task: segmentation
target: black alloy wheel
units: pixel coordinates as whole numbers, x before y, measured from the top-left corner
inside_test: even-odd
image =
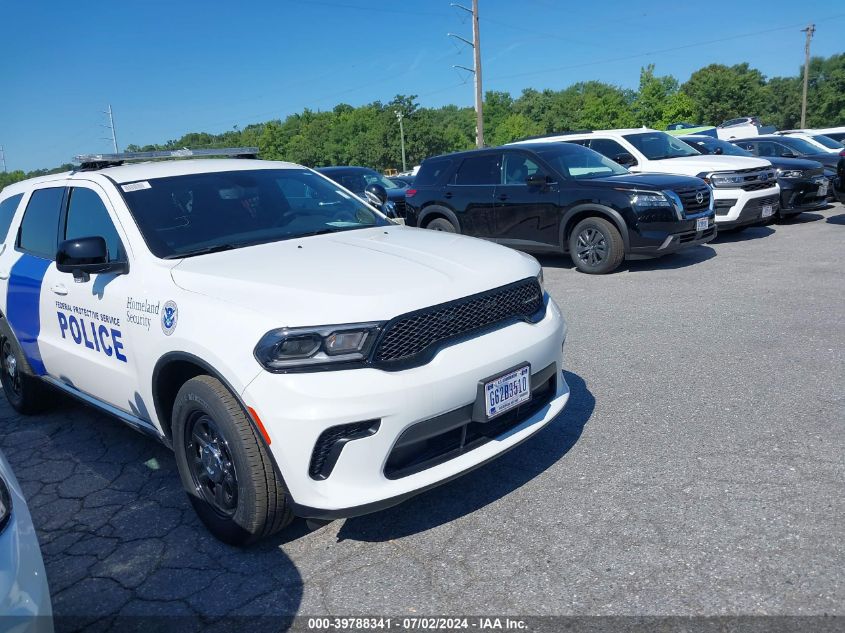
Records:
[[[185,452],[188,457],[193,482],[198,494],[222,517],[232,517],[237,510],[238,494],[237,474],[228,443],[215,422],[208,414],[197,410],[189,419],[185,436]]]

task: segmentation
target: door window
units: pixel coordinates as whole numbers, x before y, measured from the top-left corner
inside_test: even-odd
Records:
[[[12,221],[15,213],[24,194],[21,193],[10,197],[0,202],[0,242],[5,241]]]
[[[589,148],[609,158],[613,159],[624,153],[631,153],[619,143],[611,139],[592,139]]]
[[[71,190],[64,235],[64,240],[99,236],[105,239],[108,251],[109,261],[126,261],[126,255],[115,227],[101,198],[94,190],[80,187],[76,187]]]
[[[52,187],[33,191],[22,220],[17,244],[19,249],[40,257],[52,260],[55,256],[57,248],[57,237],[59,221],[64,193],[64,187]]]
[[[501,161],[501,154],[493,153],[474,156],[465,159],[456,173],[455,182],[456,185],[496,185],[500,184],[501,178],[501,173],[500,169]]]
[[[503,183],[507,185],[525,185],[528,177],[540,171],[539,166],[533,161],[522,154],[514,152],[507,152],[504,156],[503,171]]]

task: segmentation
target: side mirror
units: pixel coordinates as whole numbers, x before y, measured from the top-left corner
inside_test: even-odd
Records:
[[[724,152],[722,147],[716,147],[713,153],[716,155],[722,155]]]
[[[614,161],[623,166],[627,167],[634,166],[638,164],[638,162],[634,156],[629,153],[620,153],[613,158]]]
[[[104,238],[100,236],[93,236],[63,241],[59,246],[56,256],[56,267],[58,271],[73,274],[75,282],[87,282],[90,278],[90,274],[109,273],[115,273],[119,274],[128,272],[128,262],[109,262],[107,246]]]
[[[780,156],[784,158],[795,158],[796,156],[793,152],[789,151],[783,151]]]
[[[533,187],[542,187],[548,184],[548,179],[546,175],[540,172],[535,172],[535,173],[527,177],[525,181],[528,186]]]
[[[365,196],[370,203],[377,207],[380,207],[386,203],[388,199],[387,190],[381,185],[376,183],[372,183],[367,185],[364,192]]]

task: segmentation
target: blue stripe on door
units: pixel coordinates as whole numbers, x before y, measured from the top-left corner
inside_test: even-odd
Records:
[[[40,331],[40,298],[43,279],[52,261],[24,253],[11,269],[8,285],[7,304],[7,319],[17,337],[23,352],[34,372],[39,375],[45,375],[46,371],[38,346],[38,338]]]

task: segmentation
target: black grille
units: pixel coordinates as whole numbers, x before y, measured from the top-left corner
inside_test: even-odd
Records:
[[[679,234],[679,243],[686,243],[694,241],[701,239],[705,239],[714,235],[715,231],[715,226],[701,232],[700,235],[696,231],[692,231]]]
[[[309,469],[310,476],[315,479],[326,479],[331,473],[344,446],[347,442],[372,435],[377,431],[381,420],[370,420],[331,427],[322,432],[318,438],[313,449]]]
[[[679,189],[674,192],[681,198],[685,214],[690,215],[701,212],[709,208],[710,202],[711,192],[708,186],[693,188]],[[702,200],[698,203],[697,196],[700,192],[702,196]]]
[[[761,211],[764,205],[772,205],[776,210],[779,205],[779,196],[775,195],[776,196],[770,196],[758,198],[749,201],[743,209],[742,213],[753,210],[756,211]]]
[[[764,189],[774,187],[777,181],[774,180],[765,181],[755,182],[748,184],[743,185],[742,189],[746,191],[752,191]]]
[[[505,434],[512,429],[522,424],[530,417],[549,404],[556,392],[558,371],[555,363],[532,375],[532,399],[489,422],[479,422],[472,419],[474,405],[470,404],[440,416],[420,422],[406,429],[397,440],[387,459],[384,469],[385,476],[390,479],[399,479],[432,467],[459,456]]]
[[[450,340],[480,330],[502,325],[515,320],[532,321],[541,317],[540,311],[544,306],[542,291],[537,280],[532,278],[483,293],[400,316],[388,323],[376,344],[372,358],[377,363],[406,363],[426,354],[433,354],[439,346]]]

